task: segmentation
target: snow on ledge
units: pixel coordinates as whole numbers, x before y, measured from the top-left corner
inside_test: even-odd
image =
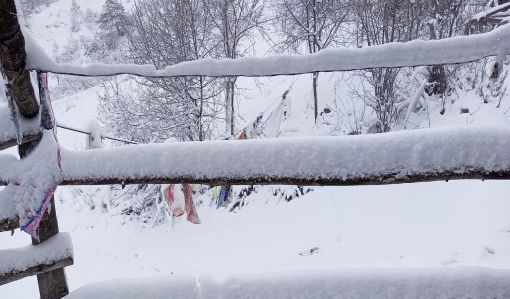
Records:
[[[49,265],[67,258],[73,258],[73,248],[70,234],[66,233],[59,233],[48,240],[38,245],[30,245],[22,248],[8,249],[0,251],[0,276],[22,272],[34,267],[41,265]]]
[[[510,270],[502,270],[483,268],[457,268],[399,269],[352,269],[328,271],[301,271],[282,273],[270,273],[234,275],[222,280],[217,280],[209,276],[203,276],[199,278],[183,275],[152,278],[118,280],[85,286],[70,294],[64,299],[105,298],[113,299],[164,298],[224,299],[263,298],[268,299],[277,298],[419,298],[510,298]]]
[[[476,35],[455,37],[446,39],[428,41],[416,40],[405,43],[391,43],[357,49],[353,48],[326,49],[315,54],[305,55],[280,55],[261,58],[253,57],[248,57],[232,60],[221,60],[207,59],[185,62],[159,69],[152,65],[119,64],[115,65],[100,64],[78,65],[56,63],[46,55],[44,51],[30,35],[26,33],[27,68],[63,74],[86,76],[109,76],[123,74],[152,77],[193,76],[210,76],[214,77],[233,76],[265,76],[288,75],[317,72],[346,71],[380,67],[405,67],[427,65],[465,63],[491,56],[499,56],[510,54],[510,26],[503,26],[490,32]]]

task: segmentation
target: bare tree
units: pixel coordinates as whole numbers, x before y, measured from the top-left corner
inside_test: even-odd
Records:
[[[394,42],[406,42],[417,38],[423,33],[424,20],[423,15],[424,1],[392,0],[352,0],[350,4],[355,18],[358,47],[379,45]],[[358,72],[371,87],[371,91],[363,94],[362,99],[375,111],[378,123],[374,126],[378,132],[386,132],[391,130],[392,125],[396,123],[400,113],[399,104],[403,99],[398,97],[400,68],[379,68]]]
[[[346,1],[342,0],[278,0],[276,3],[278,32],[282,39],[277,46],[283,51],[301,52],[303,45],[309,54],[312,54],[336,44],[343,38],[339,33],[348,17]],[[318,83],[319,73],[317,72],[312,75],[312,84],[315,122],[317,121],[318,113]]]
[[[220,108],[218,98],[221,92],[220,80],[202,77],[180,77],[178,78],[154,78],[138,79],[132,89],[127,91],[128,87],[117,81],[108,81],[105,97],[101,104],[103,121],[123,136],[144,142],[159,141],[172,137],[182,140],[204,140],[211,137],[213,124],[217,119]],[[210,33],[213,28],[213,23],[204,6],[202,0],[148,0],[136,2],[132,16],[133,28],[127,35],[129,46],[128,58],[138,64],[153,64],[158,67],[214,56],[216,47],[213,37]]]
[[[230,59],[236,59],[245,55],[249,48],[250,40],[252,40],[254,31],[263,23],[265,0],[202,0],[214,25],[213,35],[216,35],[222,49],[220,57]],[[226,133],[232,136],[235,132],[235,113],[234,108],[237,77],[225,78],[225,111]]]

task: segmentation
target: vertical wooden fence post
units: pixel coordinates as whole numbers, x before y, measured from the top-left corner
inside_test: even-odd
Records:
[[[68,286],[64,268],[60,268],[52,271],[37,275],[40,297],[42,299],[59,299],[69,294]],[[56,213],[56,209],[54,197],[52,197],[49,212],[45,214],[40,224],[38,231],[39,240],[32,238],[32,244],[35,245],[39,244],[51,238],[59,232],[59,228]],[[36,148],[40,141],[40,137],[38,140],[23,144],[19,146],[19,153],[21,158],[25,158],[27,156]]]
[[[0,55],[2,70],[7,80],[6,84],[10,94],[21,116],[28,119],[36,117],[39,113],[39,104],[36,99],[34,89],[31,83],[29,72],[25,68],[26,54],[25,45],[25,41],[21,31],[17,16],[17,11],[14,0],[0,0]],[[37,276],[40,294],[41,299],[60,299],[69,293],[66,279],[64,269],[60,268]],[[49,212],[45,214],[38,230],[39,240],[32,240],[32,244],[36,245],[49,239],[59,232],[54,199],[52,197],[51,206]],[[22,159],[29,155],[38,145],[42,137],[40,136],[37,140],[19,145],[19,154]]]

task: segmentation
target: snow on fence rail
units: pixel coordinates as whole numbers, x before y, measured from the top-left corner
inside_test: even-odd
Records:
[[[372,135],[331,137],[291,138],[260,140],[197,142],[166,144],[136,145],[76,152],[62,151],[63,174],[63,185],[166,183],[199,183],[216,185],[227,184],[357,185],[375,185],[463,179],[510,179],[510,128],[469,128],[428,129],[396,132]],[[4,158],[0,162],[0,182],[16,182],[30,165],[22,165],[27,162]],[[44,140],[36,151],[52,152],[46,145],[49,140]]]
[[[347,71],[383,67],[407,67],[427,65],[467,63],[492,56],[510,55],[510,26],[503,26],[488,33],[429,41],[417,40],[405,43],[393,43],[356,49],[345,48],[324,50],[314,54],[297,56],[281,55],[262,58],[248,57],[232,60],[218,60],[208,59],[179,63],[159,70],[153,65],[120,64],[116,65],[98,64],[83,65],[61,64],[52,61],[36,43],[33,38],[27,38],[27,68],[37,70],[55,73],[82,76],[110,76],[124,74],[148,77],[207,76],[215,77],[240,76],[254,77],[262,76],[291,75],[318,72]]]
[[[73,265],[73,248],[71,238],[68,233],[59,233],[50,239],[38,245],[32,245],[21,248],[13,249],[8,249],[0,251],[0,285],[8,283],[30,276],[51,271],[63,267]]]

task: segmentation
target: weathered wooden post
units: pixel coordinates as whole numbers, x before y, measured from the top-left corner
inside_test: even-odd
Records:
[[[35,117],[39,111],[39,107],[35,97],[34,90],[30,81],[30,74],[25,68],[26,55],[25,46],[25,41],[21,31],[17,16],[17,12],[14,0],[0,0],[0,53],[3,72],[7,80],[7,84],[10,88],[11,97],[15,100],[20,113],[25,117],[30,118]]]
[[[20,28],[17,16],[17,11],[14,0],[0,0],[0,54],[2,70],[6,80],[7,90],[15,104],[21,116],[28,119],[36,117],[39,113],[40,108],[35,96],[34,89],[30,80],[30,74],[25,68],[26,55],[24,38]],[[64,269],[60,268],[49,272],[37,275],[40,294],[41,299],[58,299],[63,297],[69,293],[66,279]],[[54,198],[52,197],[50,213],[46,212],[38,230],[39,240],[32,239],[32,244],[36,245],[45,241],[56,235],[59,231],[56,213]],[[41,139],[40,135],[38,139],[19,145],[19,154],[22,159],[29,155],[38,145]]]

